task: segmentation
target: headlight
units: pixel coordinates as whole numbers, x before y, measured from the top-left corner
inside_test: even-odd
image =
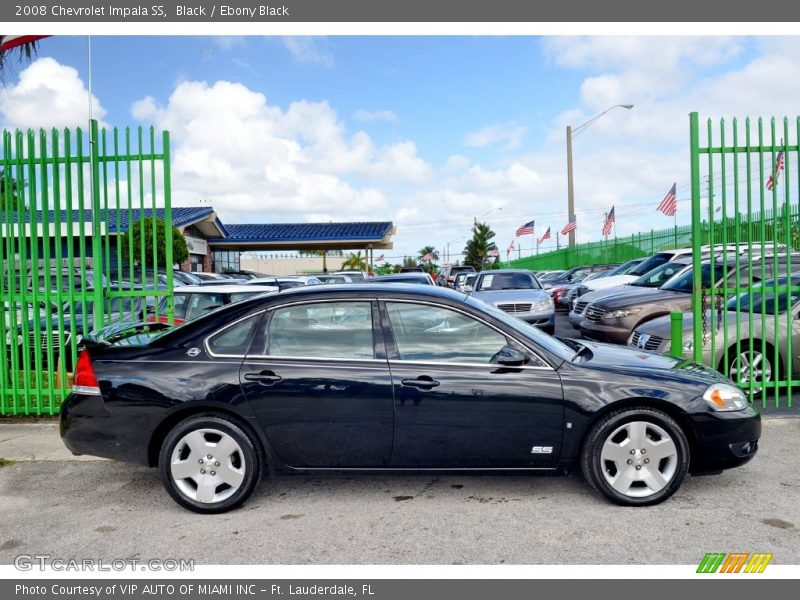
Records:
[[[603,319],[615,319],[624,317],[635,314],[641,311],[641,308],[636,308],[634,309],[628,309],[616,310],[608,312],[603,315]]]
[[[540,312],[538,311],[543,311],[551,309],[555,306],[551,299],[547,299],[539,302],[535,306],[535,311]]]
[[[737,387],[727,384],[712,384],[706,391],[703,396],[704,400],[716,411],[736,411],[745,409],[748,405],[747,399],[744,393]]]

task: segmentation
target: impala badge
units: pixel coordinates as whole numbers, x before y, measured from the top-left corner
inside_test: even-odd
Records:
[[[199,355],[200,351],[197,347],[193,347],[188,350],[186,354],[191,357],[195,357]]]
[[[552,454],[553,448],[554,447],[548,446],[534,446],[532,449],[531,453],[534,454]]]

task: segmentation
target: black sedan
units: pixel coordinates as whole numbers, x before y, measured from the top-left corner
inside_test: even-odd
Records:
[[[745,463],[755,455],[761,430],[760,417],[730,380],[700,365],[638,350],[589,342],[561,341],[481,301],[436,286],[353,285],[304,287],[228,305],[139,345],[88,345],[78,360],[72,392],[61,409],[61,436],[70,451],[159,467],[166,489],[181,506],[200,512],[223,512],[243,502],[254,490],[262,474],[279,470],[311,472],[318,470],[520,470],[562,472],[579,466],[589,483],[612,502],[629,505],[651,505],[672,496],[688,472],[715,472]]]

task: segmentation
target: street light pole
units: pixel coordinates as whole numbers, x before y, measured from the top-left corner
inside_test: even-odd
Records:
[[[592,124],[606,114],[615,108],[619,108],[632,109],[634,105],[630,104],[618,104],[612,106],[573,129],[570,125],[566,127],[567,156],[568,202],[568,221],[570,221],[575,217],[574,204],[573,172],[572,140]],[[569,239],[568,248],[575,248],[575,230],[569,232]]]

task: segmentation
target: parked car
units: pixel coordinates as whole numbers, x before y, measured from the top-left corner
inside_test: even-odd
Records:
[[[266,277],[271,277],[271,275],[257,272],[250,270],[240,269],[242,270],[236,270],[224,271],[223,274],[233,277],[235,279],[252,279]]]
[[[337,284],[352,283],[353,279],[346,275],[322,274],[315,274],[314,277],[319,280],[323,284]]]
[[[457,273],[454,280],[453,289],[460,292],[464,292],[464,287],[463,287],[470,272],[466,271],[461,272]]]
[[[447,265],[442,268],[436,281],[436,284],[440,286],[453,288],[455,283],[455,278],[458,273],[463,272],[475,272],[475,268],[470,265],[455,265],[457,266]]]
[[[193,271],[191,274],[199,280],[198,285],[232,285],[244,283],[250,279],[248,278],[234,278],[227,274]]]
[[[462,288],[463,293],[471,294],[474,290],[474,283],[478,273],[472,272],[474,273],[468,273],[464,281]]]
[[[400,273],[417,272],[425,272],[425,270],[421,267],[403,267],[400,269]]]
[[[234,303],[137,345],[91,347],[80,354],[71,393],[62,405],[60,431],[64,443],[74,454],[89,454],[158,468],[166,490],[179,505],[201,513],[223,513],[249,499],[264,472],[379,469],[388,470],[449,469],[564,472],[579,467],[594,488],[612,502],[638,507],[667,500],[680,486],[687,473],[713,472],[747,463],[756,453],[761,432],[760,416],[739,389],[716,372],[678,359],[589,342],[561,341],[473,297],[431,286],[351,285],[334,288],[309,286]]]
[[[287,289],[309,285],[318,285],[323,282],[315,276],[269,276],[265,277],[255,278],[244,282],[244,285],[266,285],[278,287],[281,291]]]
[[[364,281],[366,283],[403,283],[412,284],[435,285],[429,273],[409,271],[404,273],[402,272],[388,275],[372,277]]]
[[[600,299],[617,295],[630,297],[636,294],[645,292],[660,287],[686,269],[690,267],[692,261],[691,257],[682,257],[672,261],[664,263],[630,283],[586,293],[575,301],[567,317],[571,325],[577,329],[580,323],[585,317],[585,310],[592,303]]]
[[[608,270],[618,265],[593,265],[587,266],[576,267],[564,272],[557,278],[551,279],[543,283],[544,288],[547,290],[555,305],[558,306],[561,295],[567,290],[568,286],[581,282],[589,276],[596,273]]]
[[[709,307],[704,312],[706,334],[703,338],[703,363],[721,372],[740,385],[773,381],[780,372],[787,378],[797,379],[800,373],[800,293],[788,288],[800,286],[800,273],[793,273],[790,277],[786,276],[765,280],[763,291],[759,287],[728,299],[724,305],[724,311]],[[628,342],[628,346],[663,353],[671,351],[671,320],[668,315],[647,322],[635,328]],[[682,334],[682,353],[688,359],[693,359],[693,314],[684,314]],[[777,298],[775,294],[776,282],[778,287]],[[774,363],[777,352],[778,363]]]
[[[112,262],[109,269],[111,282],[122,285],[127,284],[143,285],[147,286],[158,285],[166,286],[168,284],[166,270],[162,268],[157,269],[147,268],[143,270],[135,267],[132,273],[128,267],[123,266],[122,270],[118,270],[117,265]],[[174,269],[172,273],[174,287],[185,285],[199,285],[203,282],[194,273],[180,270]]]
[[[243,285],[236,284],[224,286],[184,286],[175,290],[173,294],[174,324],[177,325],[197,318],[216,308],[264,293],[275,293],[279,291],[278,286],[258,285]],[[168,299],[164,297],[158,307],[159,317],[152,319],[161,322],[168,322],[167,313],[167,305]]]
[[[598,285],[598,282],[614,279],[619,276],[623,276],[635,268],[644,259],[633,259],[623,264],[608,270],[597,272],[588,276],[580,282],[565,286],[565,291],[560,294],[559,299],[559,305],[564,308],[569,309],[577,298],[587,290],[586,286],[591,286]],[[600,287],[613,287],[611,286],[604,286],[600,284]]]
[[[472,296],[496,307],[551,334],[555,331],[555,308],[548,294],[530,271],[524,270],[503,269],[499,270],[484,271],[477,274],[473,286]]]
[[[335,275],[342,275],[347,276],[354,282],[359,282],[364,281],[368,277],[367,273],[361,270],[343,270],[332,273]]]
[[[691,310],[694,270],[690,268],[657,289],[628,298],[617,295],[603,298],[588,305],[579,326],[581,334],[590,339],[621,344],[626,344],[634,329],[647,321],[674,311],[687,312]],[[762,273],[767,277],[786,274],[789,259],[796,264],[800,264],[800,253],[782,253],[778,256],[768,255],[754,255],[738,262],[733,258],[715,261],[712,268],[711,261],[703,261],[701,268],[701,285],[706,288],[712,285],[734,287],[737,276],[740,281],[760,281]],[[779,270],[773,273],[774,266]]]

